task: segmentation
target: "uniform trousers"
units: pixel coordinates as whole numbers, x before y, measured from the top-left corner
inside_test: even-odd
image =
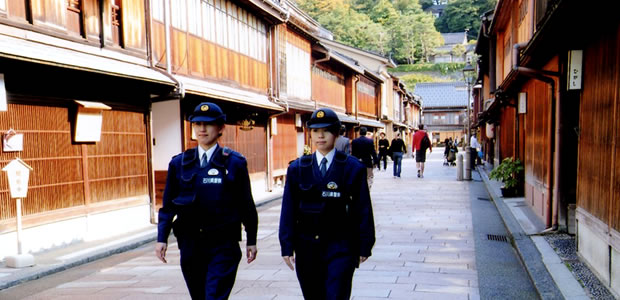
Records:
[[[326,243],[321,242],[315,243],[301,247],[296,250],[296,269],[297,275],[302,291],[305,300],[345,300],[350,299],[353,274],[358,262],[359,257],[352,255],[347,241],[334,241]]]
[[[234,284],[239,263],[242,255],[238,241],[210,241],[205,237],[201,236],[199,237],[178,237],[177,239],[180,252],[180,263],[182,272],[189,291],[193,300],[221,300],[228,299]]]

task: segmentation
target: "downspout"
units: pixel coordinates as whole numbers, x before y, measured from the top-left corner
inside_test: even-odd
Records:
[[[355,119],[357,122],[358,118],[358,105],[359,105],[357,97],[357,83],[358,83],[360,79],[359,75],[355,75],[353,78],[352,93],[352,100],[355,105]],[[359,122],[358,120],[358,124],[359,126]]]
[[[176,86],[174,96],[178,96],[181,101],[185,96],[185,90],[182,83],[172,74],[171,69],[171,57],[170,24],[170,4],[168,0],[158,0],[164,2],[164,23],[165,45],[165,50],[166,68],[167,69],[163,70],[157,67],[154,61],[155,57],[150,52],[150,59],[148,60],[151,68],[162,74],[167,77],[174,82]]]
[[[551,192],[549,198],[552,202],[548,209],[548,215],[550,219],[546,220],[552,225],[542,232],[556,231],[558,227],[559,184],[559,150],[561,135],[559,129],[560,127],[558,113],[559,115],[561,102],[556,99],[555,78],[559,78],[559,72],[540,70],[519,66],[519,51],[527,45],[527,43],[518,43],[513,46],[512,60],[513,58],[513,70],[520,74],[542,81],[550,85],[551,89],[551,117],[551,139],[551,143],[554,145],[552,158],[549,164],[549,169],[552,174],[549,175],[550,180]]]

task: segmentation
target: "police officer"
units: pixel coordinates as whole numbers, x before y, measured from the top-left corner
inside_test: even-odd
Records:
[[[375,240],[374,222],[365,166],[355,158],[333,148],[340,128],[340,122],[335,112],[325,107],[315,111],[307,123],[316,152],[299,158],[289,165],[282,204],[279,233],[282,257],[291,270],[295,270],[305,299],[311,300],[336,299],[350,299],[354,269],[370,256]]]
[[[241,238],[241,223],[245,227],[247,242],[246,254],[248,263],[253,261],[257,254],[256,242],[258,217],[251,191],[246,159],[240,154],[226,147],[218,146],[218,140],[224,129],[226,116],[216,104],[205,102],[198,104],[189,118],[199,145],[173,157],[169,164],[166,186],[164,193],[163,206],[159,211],[158,238],[154,253],[162,262],[166,263],[167,240],[171,230],[174,230],[180,252],[181,269],[192,299],[228,299],[232,289],[241,257],[239,242]]]

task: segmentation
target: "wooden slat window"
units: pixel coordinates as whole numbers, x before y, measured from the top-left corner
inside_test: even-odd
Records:
[[[129,197],[148,195],[148,167],[146,128],[143,113],[119,111],[103,111],[103,119],[101,141],[87,146],[90,193],[91,203]]]
[[[337,108],[345,109],[345,86],[344,77],[333,73],[325,69],[317,67],[312,67],[312,98],[320,103]]]
[[[370,116],[376,116],[376,84],[371,81],[367,79],[362,77],[357,84],[357,102],[359,106],[359,111],[366,114]]]

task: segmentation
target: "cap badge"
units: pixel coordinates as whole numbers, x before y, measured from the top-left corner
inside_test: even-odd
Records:
[[[208,175],[214,176],[219,174],[219,171],[217,169],[213,168],[208,171]]]
[[[327,188],[331,190],[334,190],[338,188],[337,184],[334,182],[330,182],[327,184]]]
[[[203,104],[200,108],[201,111],[207,111],[209,110],[209,106],[205,104],[204,106]]]
[[[318,111],[316,117],[319,118],[323,118],[325,114],[324,111]]]

